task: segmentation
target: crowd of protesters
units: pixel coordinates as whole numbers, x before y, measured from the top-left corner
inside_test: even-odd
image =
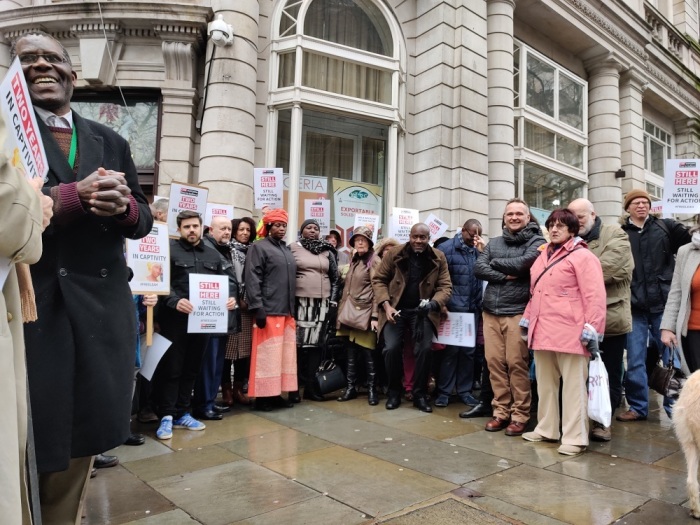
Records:
[[[503,210],[502,234],[485,243],[478,220],[469,218],[453,238],[430,241],[430,228],[421,222],[413,225],[407,242],[384,239],[375,246],[376,232],[360,226],[346,239],[335,229],[321,239],[321,225],[314,219],[304,220],[294,241],[288,244],[288,213],[281,209],[268,210],[258,225],[250,216],[231,221],[218,215],[206,226],[196,212],[181,212],[177,217],[178,239],[170,241],[169,295],[132,297],[122,240],[142,238],[151,231],[153,219],[165,220],[167,207],[159,200],[150,210],[125,140],[112,131],[71,111],[70,103],[76,76],[65,48],[46,32],[30,31],[13,42],[11,54],[20,58],[50,166],[43,184],[28,185],[3,160],[0,196],[3,234],[0,255],[13,264],[2,289],[6,312],[1,329],[10,336],[3,355],[2,410],[9,425],[0,463],[0,512],[9,523],[31,523],[30,496],[38,497],[43,524],[72,524],[79,520],[81,500],[94,467],[113,466],[118,460],[103,453],[121,444],[143,445],[145,438],[129,430],[130,414],[153,426],[159,440],[171,440],[174,429],[202,431],[239,403],[260,411],[292,408],[299,402],[352,401],[365,393],[371,407],[385,397],[385,409],[396,410],[404,399],[426,414],[455,402],[466,405],[461,418],[487,417],[484,429],[533,442],[561,442],[559,453],[572,456],[583,453],[591,440],[610,441],[611,428],[586,418],[589,343],[597,340],[608,371],[613,412],[626,399],[629,408],[616,416],[621,424],[645,420],[649,415],[648,362],[674,360],[687,374],[700,367],[700,229],[651,215],[651,196],[636,188],[625,195],[621,225],[603,225],[589,200],[577,199],[547,216],[543,230],[525,201],[511,198]],[[188,282],[193,273],[227,277],[228,331],[214,336],[187,332],[188,317],[193,311]],[[138,334],[134,303],[140,312],[154,305],[159,332],[171,343],[149,383],[142,378],[134,389]],[[463,346],[434,343],[439,326],[449,315],[472,314],[473,343]],[[348,384],[331,397],[317,381],[317,370],[326,357],[341,363]],[[27,377],[36,459],[27,470]],[[29,495],[27,477],[38,472],[38,494]],[[149,280],[159,281],[164,267],[149,265]],[[665,398],[663,407],[672,418],[673,399]]]

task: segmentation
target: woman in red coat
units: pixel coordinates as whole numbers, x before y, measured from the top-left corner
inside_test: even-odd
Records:
[[[589,323],[601,337],[605,328],[606,294],[601,266],[598,259],[578,236],[579,224],[576,216],[569,209],[560,209],[552,212],[545,224],[551,241],[541,247],[542,252],[531,268],[531,297],[519,325],[527,332],[528,347],[534,350],[539,399],[538,424],[534,431],[522,434],[526,441],[558,441],[560,437],[559,384],[563,381],[562,404],[562,433],[559,454],[578,455],[588,447],[587,387],[588,367],[590,355],[586,347],[588,340],[595,336],[583,326]]]

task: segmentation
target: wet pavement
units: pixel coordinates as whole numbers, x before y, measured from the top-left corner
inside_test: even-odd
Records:
[[[197,525],[253,524],[257,525],[342,524],[384,523],[389,524],[562,524],[696,524],[689,516],[685,488],[685,462],[667,418],[654,398],[649,421],[629,423],[613,422],[613,440],[608,443],[592,443],[587,452],[577,457],[559,456],[556,443],[527,443],[521,438],[483,431],[487,418],[464,420],[457,416],[466,407],[459,402],[425,415],[406,402],[397,410],[387,411],[382,404],[371,408],[363,397],[346,403],[305,401],[291,409],[279,409],[268,413],[251,411],[246,407],[236,407],[220,421],[208,422],[204,432],[175,429],[172,440],[160,441],[155,438],[156,425],[140,425],[148,440],[142,447],[120,447],[109,453],[120,456],[119,466],[101,470],[89,486],[83,524]]]

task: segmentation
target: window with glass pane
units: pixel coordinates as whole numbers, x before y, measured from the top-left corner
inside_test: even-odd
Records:
[[[671,148],[671,142],[672,138],[670,134],[664,131],[649,121],[645,120],[644,123],[645,169],[660,176],[664,176],[665,161],[672,157]]]
[[[156,157],[158,138],[160,104],[157,95],[127,94],[127,107],[121,97],[105,93],[88,94],[76,93],[71,104],[73,110],[85,118],[96,121],[112,129],[126,140],[130,146],[133,160],[139,176],[139,183],[146,194],[152,194],[156,183],[156,174],[157,170]]]
[[[362,181],[371,183],[383,185],[385,179],[386,155],[386,141],[382,139],[363,138],[362,155]]]
[[[520,64],[520,48],[517,43],[514,43],[513,56],[513,66],[514,78],[513,82],[514,102],[514,107],[516,108],[520,106]]]
[[[303,0],[289,0],[283,9],[280,24],[280,28],[279,33],[281,37],[292,35],[296,33],[296,29],[298,13]]]
[[[384,17],[374,3],[370,0],[316,0],[311,3],[305,17],[303,32],[306,35],[374,53],[389,56],[393,56],[393,41],[389,27]]]
[[[306,164],[305,175],[322,176],[333,178],[353,179],[354,139],[308,131],[306,135],[305,160]]]
[[[527,121],[525,123],[525,147],[542,154],[554,158],[555,154],[555,134],[531,122]]]
[[[296,53],[293,51],[285,53],[279,53],[279,66],[278,87],[284,87],[293,86],[295,78]]]
[[[320,55],[304,51],[302,81],[304,86],[358,98],[387,104],[391,103],[391,73],[335,58]]]
[[[291,109],[283,109],[278,112],[278,130],[276,150],[276,167],[281,167],[284,173],[290,173],[290,155],[291,133]]]
[[[560,161],[580,169],[583,169],[583,153],[584,147],[580,144],[560,135],[557,135],[557,154],[556,158]]]
[[[554,92],[555,70],[553,67],[540,60],[528,53],[527,58],[527,78],[526,87],[527,91],[526,98],[527,104],[533,108],[542,112],[549,116],[554,117]]]
[[[584,182],[540,167],[528,162],[524,162],[524,198],[529,205],[544,210],[550,211],[563,206],[575,199],[583,196]]]
[[[579,130],[583,130],[583,106],[584,92],[583,87],[580,83],[576,82],[565,75],[559,73],[559,120]]]

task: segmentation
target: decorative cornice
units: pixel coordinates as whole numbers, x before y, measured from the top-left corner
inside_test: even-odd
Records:
[[[199,42],[203,41],[203,28],[198,25],[176,24],[154,24],[153,30],[157,36],[166,41],[191,42]]]
[[[117,23],[79,23],[71,26],[70,30],[75,36],[82,37],[103,37],[105,33],[110,37],[113,38],[117,35],[122,33],[121,25]]]
[[[636,43],[617,27],[604,17],[596,10],[584,1],[580,0],[567,0],[567,2],[577,9],[585,16],[594,22],[639,57],[646,61],[648,59],[648,55],[643,46]]]
[[[680,88],[679,82],[675,82],[662,73],[658,68],[654,67],[651,63],[646,62],[645,67],[649,74],[658,80],[677,95],[684,100],[693,106],[696,110],[700,111],[700,102],[695,98],[691,97],[687,91]]]

